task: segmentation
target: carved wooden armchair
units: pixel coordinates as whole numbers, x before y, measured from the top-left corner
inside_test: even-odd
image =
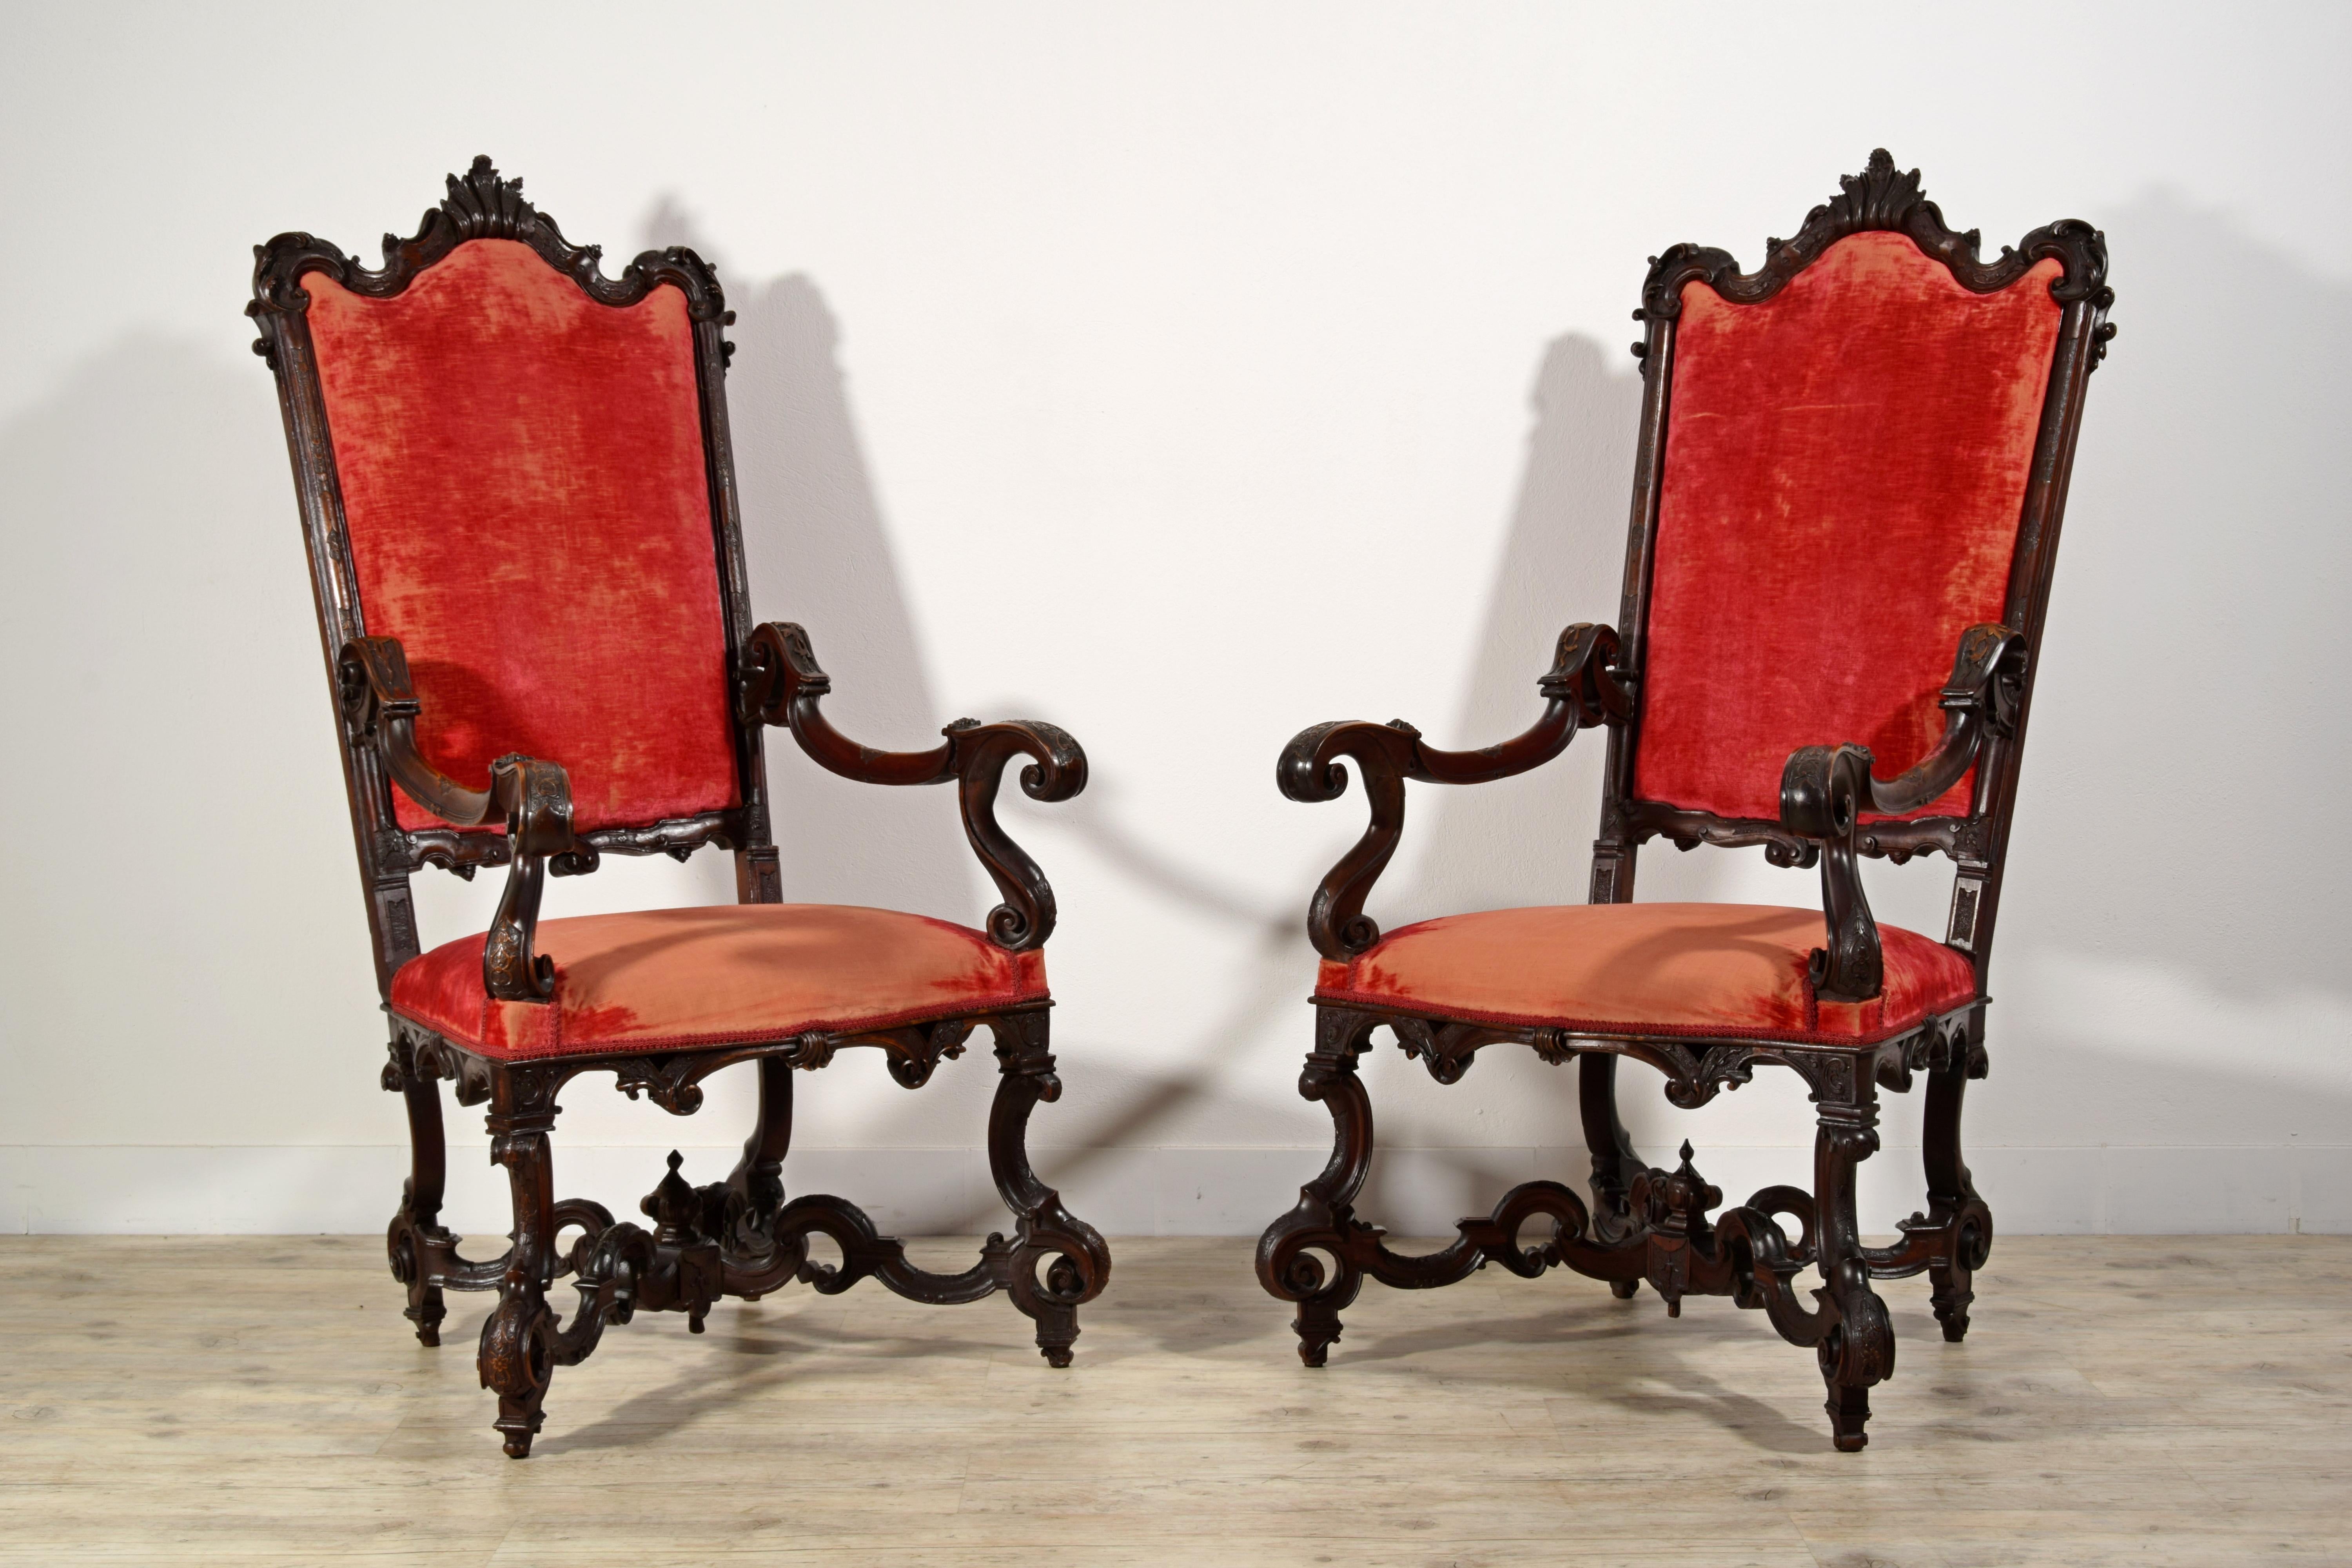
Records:
[[[415,1161],[387,1244],[419,1340],[437,1344],[446,1289],[497,1289],[478,1361],[509,1456],[528,1455],[553,1368],[586,1358],[605,1329],[644,1310],[685,1311],[695,1332],[719,1297],[755,1300],[796,1279],[832,1294],[870,1276],[905,1297],[949,1304],[1008,1291],[1052,1365],[1069,1364],[1077,1307],[1101,1292],[1110,1266],[1104,1244],[1029,1168],[1024,1135],[1034,1105],[1057,1098],[1042,949],[1055,922],[1049,884],[993,816],[1003,771],[1018,757],[1027,795],[1058,802],[1084,788],[1085,753],[1051,724],[958,721],[929,752],[879,752],[841,736],[819,711],[829,684],[799,626],[751,623],[724,392],[729,313],[713,269],[686,248],[645,253],[614,279],[480,158],[408,240],[387,236],[381,270],[300,233],[257,247],[251,314],[278,383],[294,466],[391,1047],[383,1084],[405,1096]],[[795,1068],[820,1068],[845,1046],[880,1047],[898,1083],[917,1089],[982,1025],[1003,1068],[987,1134],[992,1174],[1017,1223],[958,1275],[921,1270],[856,1207],[832,1195],[783,1200]],[[783,904],[761,753],[763,726],[782,725],[820,766],[881,784],[956,784],[969,841],[1003,896],[983,931],[877,909]],[[581,1199],[556,1200],[550,1152],[558,1088],[583,1072],[604,1072],[677,1115],[695,1110],[709,1073],[743,1060],[759,1063],[758,1121],[731,1175],[698,1188],[671,1169],[644,1203],[649,1230]],[[738,905],[541,921],[542,879],[592,873],[604,854],[688,856],[707,846],[734,852]],[[515,1231],[503,1257],[470,1260],[439,1221],[446,1154],[436,1079],[466,1106],[488,1101],[492,1159],[509,1172]],[[420,953],[409,878],[428,863],[469,878],[483,865],[509,868],[491,930]],[[547,1298],[564,1275],[581,1294],[567,1321]],[[809,1260],[812,1232],[840,1246],[838,1268]]]
[[[1408,1289],[1452,1284],[1490,1260],[1528,1278],[1563,1264],[1631,1298],[1646,1279],[1675,1312],[1686,1293],[1727,1294],[1818,1355],[1837,1447],[1863,1447],[1870,1387],[1894,1372],[1895,1339],[1873,1280],[1927,1272],[1946,1339],[1960,1341],[1993,1225],[1960,1153],[1964,1085],[1985,1073],[1986,976],[2042,627],[2086,382],[2112,334],[2103,237],[2079,220],[2049,225],[1988,263],[1882,152],[1748,275],[1724,251],[1680,244],[1653,260],[1636,317],[1645,385],[1619,629],[1580,624],[1562,632],[1533,728],[1486,751],[1440,752],[1406,724],[1324,723],[1297,736],[1278,762],[1280,789],[1299,802],[1338,798],[1355,760],[1370,800],[1370,827],[1314,895],[1307,928],[1323,959],[1301,1094],[1328,1107],[1338,1132],[1332,1161],[1261,1240],[1257,1272],[1269,1292],[1295,1303],[1303,1360],[1321,1366],[1365,1276]],[[1358,1058],[1382,1026],[1442,1083],[1456,1082],[1484,1047],[1516,1042],[1577,1069],[1593,1203],[1552,1181],[1523,1184],[1436,1255],[1402,1257],[1353,1211],[1374,1142]],[[1608,729],[1607,783],[1587,905],[1452,915],[1382,933],[1362,910],[1402,832],[1406,782],[1475,784],[1538,767],[1590,726]],[[1672,1103],[1691,1109],[1768,1063],[1793,1068],[1819,1110],[1812,1191],[1775,1185],[1710,1218],[1722,1198],[1684,1158],[1673,1172],[1648,1167],[1630,1146],[1613,1099],[1620,1057],[1658,1068]],[[1632,902],[1638,846],[1661,836],[1678,845],[1761,846],[1775,865],[1820,867],[1824,910]],[[1889,1247],[1865,1247],[1855,1231],[1854,1167],[1877,1148],[1878,1091],[1905,1091],[1925,1076],[1927,1205]],[[1958,868],[1945,941],[1874,923],[1856,858],[1934,854]],[[1542,1246],[1517,1239],[1538,1215],[1552,1222]],[[1796,1277],[1811,1266],[1822,1280],[1808,1303]]]

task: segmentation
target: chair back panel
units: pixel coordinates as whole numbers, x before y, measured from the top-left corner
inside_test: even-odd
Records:
[[[459,782],[482,788],[493,756],[514,750],[560,763],[571,773],[578,828],[644,824],[730,807],[740,797],[726,675],[728,653],[688,300],[667,283],[625,307],[598,302],[520,241],[483,237],[461,244],[388,299],[362,296],[317,271],[305,278],[310,324],[365,628],[402,639],[423,710],[418,740],[428,761]],[[401,826],[429,827],[438,821],[395,791]]]
[[[2004,618],[2021,517],[2063,311],[2050,291],[2063,267],[2044,258],[1998,292],[1974,293],[1904,234],[1872,230],[1845,237],[1766,300],[1733,303],[1702,281],[1685,285],[1674,351],[1646,637],[1634,793],[1641,798],[1735,818],[1777,819],[1782,764],[1800,746],[1856,740],[1872,747],[1882,777],[1903,772],[1932,750],[1944,727],[1937,700],[1962,630]],[[1967,815],[1970,780],[1916,815]]]

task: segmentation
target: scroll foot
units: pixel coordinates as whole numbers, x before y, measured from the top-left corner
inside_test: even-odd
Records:
[[[1868,1438],[1864,1429],[1871,1414],[1867,1388],[1841,1385],[1832,1383],[1825,1405],[1832,1427],[1834,1446],[1839,1451],[1856,1452],[1866,1447]]]
[[[1299,1354],[1304,1365],[1310,1368],[1322,1368],[1327,1364],[1329,1347],[1341,1337],[1342,1324],[1336,1305],[1310,1299],[1301,1301],[1293,1326],[1300,1341]]]

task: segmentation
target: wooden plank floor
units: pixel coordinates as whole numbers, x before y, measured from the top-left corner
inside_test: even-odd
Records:
[[[0,1252],[0,1562],[654,1565],[820,1561],[834,1564],[1362,1564],[1949,1565],[2352,1563],[2352,1241],[2337,1237],[2003,1239],[1982,1277],[1970,1342],[1942,1344],[1917,1279],[1889,1284],[1901,1352],[1860,1456],[1831,1451],[1813,1360],[1722,1300],[1695,1300],[1671,1322],[1654,1295],[1618,1304],[1596,1283],[1556,1273],[1531,1284],[1492,1268],[1449,1290],[1407,1294],[1368,1284],[1326,1372],[1298,1366],[1284,1309],[1258,1292],[1242,1240],[1120,1240],[1111,1290],[1087,1312],[1074,1370],[1047,1369],[1009,1304],[917,1308],[867,1284],[831,1300],[798,1289],[757,1305],[725,1304],[699,1339],[670,1314],[614,1331],[588,1364],[559,1373],[534,1458],[501,1457],[470,1347],[487,1298],[455,1296],[445,1349],[415,1345],[373,1239],[9,1237]]]

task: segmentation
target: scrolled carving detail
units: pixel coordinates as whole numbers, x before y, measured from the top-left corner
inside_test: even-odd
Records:
[[[871,1030],[840,1037],[834,1043],[842,1046],[875,1046],[886,1051],[887,1071],[901,1087],[911,1089],[925,1086],[942,1059],[955,1059],[963,1054],[965,1043],[980,1021],[974,1017],[956,1017],[881,1030]]]
[[[964,1044],[974,1028],[974,1020],[960,1018],[941,1020],[918,1029],[919,1038],[891,1055],[888,1066],[894,1079],[906,1089],[918,1089],[927,1083],[940,1060],[959,1058],[964,1052]]]
[[[2063,269],[2051,287],[2052,297],[2063,304],[2105,295],[2107,261],[2103,234],[2082,220],[2063,220],[2032,231],[1990,263],[1979,258],[1979,232],[1949,230],[1937,204],[1923,195],[1918,170],[1900,172],[1885,149],[1875,149],[1860,174],[1840,176],[1841,195],[1811,209],[1799,232],[1789,240],[1768,239],[1764,261],[1755,273],[1742,273],[1731,254],[1716,247],[1678,243],[1654,258],[1643,291],[1642,318],[1667,322],[1679,317],[1684,287],[1702,281],[1730,301],[1752,304],[1772,297],[1839,240],[1865,230],[1903,233],[1974,293],[1991,293],[2017,282],[2038,260],[2055,258]]]
[[[860,745],[840,733],[823,714],[820,704],[833,685],[817,662],[806,628],[793,623],[766,623],[756,629],[738,654],[735,696],[738,719],[746,728],[763,723],[787,726],[805,753],[829,771],[865,783],[918,786],[956,780],[966,837],[1003,899],[983,922],[992,942],[1009,952],[1026,952],[1043,946],[1056,921],[1053,889],[1035,862],[1001,829],[994,803],[1004,770],[1017,756],[1031,759],[1019,776],[1023,792],[1039,802],[1060,802],[1082,793],[1088,776],[1084,751],[1067,732],[1042,721],[1011,721],[989,723],[961,719],[943,728],[944,743],[924,752],[888,752]]]
[[[1458,1082],[1474,1063],[1475,1053],[1485,1046],[1499,1043],[1523,1043],[1543,1047],[1538,1036],[1557,1037],[1559,1031],[1492,1026],[1463,1022],[1445,1023],[1403,1015],[1391,1015],[1384,1016],[1404,1054],[1422,1060],[1433,1080],[1447,1086]]]
[[[1577,1053],[1566,1031],[1561,1028],[1537,1028],[1530,1032],[1528,1040],[1538,1059],[1549,1065],[1558,1066],[1564,1065],[1574,1059]]]
[[[1579,623],[1559,633],[1552,667],[1537,683],[1547,708],[1532,726],[1508,742],[1475,751],[1447,752],[1424,744],[1418,729],[1400,719],[1385,724],[1338,721],[1312,726],[1293,738],[1276,761],[1276,784],[1286,797],[1306,804],[1339,799],[1349,781],[1342,758],[1353,758],[1362,773],[1370,817],[1364,834],[1323,880],[1310,902],[1307,921],[1309,938],[1322,956],[1340,962],[1367,951],[1380,940],[1379,925],[1363,913],[1363,905],[1398,846],[1403,827],[1406,780],[1461,785],[1489,782],[1529,771],[1560,754],[1580,728],[1623,723],[1631,710],[1633,697],[1615,667],[1621,652],[1617,633],[1608,626]]]
[[[671,1055],[626,1058],[610,1064],[619,1090],[634,1101],[641,1093],[672,1115],[691,1115],[702,1106],[705,1097],[698,1081],[721,1064],[708,1053],[687,1051]]]
[[[510,862],[510,873],[484,948],[483,974],[488,994],[503,1001],[543,1002],[553,994],[553,965],[531,952],[547,858],[575,852],[569,777],[557,763],[509,753],[491,763],[489,789],[474,791],[442,773],[423,757],[415,732],[421,712],[402,644],[388,637],[358,637],[344,642],[335,661],[338,689],[351,743],[373,753],[393,783],[424,807],[462,830],[503,819],[502,857]],[[404,836],[387,826],[377,845],[380,854],[400,849],[432,859],[436,849],[454,859],[458,841],[485,836],[434,830]]]
[[[783,1059],[795,1069],[815,1070],[827,1065],[833,1058],[837,1042],[835,1038],[816,1030],[798,1036],[784,1054]]]
[[[1648,1035],[1636,1024],[1544,1036],[1515,1030],[1542,1054],[1580,1056],[1579,1112],[1592,1166],[1591,1221],[1559,1224],[1548,1248],[1506,1242],[1488,1220],[1465,1219],[1460,1241],[1425,1258],[1399,1257],[1353,1206],[1373,1159],[1372,1114],[1356,1064],[1368,1031],[1386,1024],[1442,1083],[1456,1080],[1496,1031],[1485,1022],[1317,1004],[1318,1033],[1298,1088],[1333,1117],[1330,1160],[1260,1239],[1257,1273],[1270,1295],[1295,1304],[1301,1358],[1322,1365],[1364,1279],[1415,1289],[1450,1284],[1491,1260],[1528,1274],[1557,1262],[1606,1281],[1622,1301],[1650,1282],[1671,1305],[1685,1292],[1728,1294],[1819,1357],[1838,1448],[1863,1447],[1871,1388],[1895,1370],[1893,1326],[1872,1277],[1927,1272],[1947,1340],[1966,1333],[1971,1274],[1988,1257],[1992,1222],[1962,1160],[1958,1121],[1964,1085],[1985,1069],[1981,984],[1965,1005],[1887,1039],[1837,1046],[1845,1019],[1825,1017],[1801,1040]],[[1779,819],[1739,819],[1636,797],[1643,775],[1638,717],[1612,742],[1590,886],[1597,905],[1631,900],[1639,845],[1661,836],[1678,846],[1757,846],[1777,865],[1821,868],[1824,886],[1823,945],[1810,967],[1814,999],[1860,1002],[1883,992],[1885,959],[1857,873],[1857,858],[1946,854],[1957,866],[1948,947],[1984,967],[2018,773],[2012,763],[2034,663],[2024,630],[2042,626],[2087,374],[2111,339],[2104,239],[2086,223],[2053,223],[1988,262],[1975,233],[1953,234],[1912,173],[1879,151],[1790,240],[1769,239],[1764,266],[1746,275],[1726,252],[1683,246],[1654,258],[1643,310],[1643,401],[1622,604],[1630,639],[1616,687],[1635,693],[1672,531],[1662,524],[1675,417],[1672,375],[1683,287],[1703,280],[1734,306],[1769,300],[1844,236],[1873,230],[1905,236],[1972,292],[2048,286],[2062,321],[2034,433],[2000,621],[1966,629],[1942,693],[1943,737],[1899,777],[1875,778],[1865,749],[1823,745],[1790,759]],[[1692,1107],[1747,1080],[1757,1062],[1782,1063],[1804,1078],[1817,1108],[1812,1191],[1770,1186],[1709,1219],[1719,1194],[1699,1178],[1686,1145],[1680,1170],[1647,1170],[1615,1110],[1619,1057],[1659,1068],[1673,1102]],[[1345,964],[1380,940],[1364,899],[1402,837],[1403,784],[1437,772],[1420,731],[1399,722],[1318,725],[1297,735],[1278,763],[1278,782],[1290,799],[1328,802],[1362,776],[1372,822],[1318,892],[1308,929],[1324,958]],[[1856,1226],[1855,1166],[1878,1150],[1876,1092],[1905,1089],[1928,1073],[1923,1150],[1929,1202],[1895,1247],[1864,1247]],[[1936,672],[1910,671],[1916,693]],[[1494,995],[1461,1010],[1508,1005]],[[1818,1268],[1818,1290],[1796,1282]]]
[[[299,314],[310,301],[299,280],[310,271],[324,272],[346,289],[370,298],[389,298],[406,290],[416,276],[469,239],[503,239],[522,243],[601,303],[617,306],[635,304],[657,286],[673,285],[685,296],[691,321],[717,321],[727,312],[716,269],[688,250],[677,247],[642,253],[615,279],[601,272],[602,247],[575,247],[564,237],[556,221],[523,197],[521,178],[503,178],[486,154],[475,158],[466,174],[448,174],[443,202],[424,213],[415,234],[406,238],[386,234],[383,241],[383,265],[376,270],[306,234],[287,233],[256,247],[255,296],[247,315]]]
[[[1791,1047],[1777,1050],[1774,1056],[1793,1068],[1807,1084],[1816,1100],[1843,1104],[1852,1100],[1855,1086],[1854,1057],[1851,1052],[1833,1049],[1811,1049]]]
[[[660,1260],[654,1237],[634,1222],[617,1221],[593,1238],[585,1240],[577,1261],[575,1285],[583,1299],[572,1324],[574,1344],[582,1359],[592,1350],[604,1327],[630,1323],[634,1316],[643,1283],[657,1272]]]
[[[1727,1041],[1701,1047],[1672,1037],[1633,1037],[1615,1040],[1609,1049],[1651,1065],[1665,1078],[1664,1092],[1669,1101],[1683,1110],[1696,1109],[1711,1101],[1724,1089],[1735,1089],[1752,1080],[1754,1062],[1775,1058],[1774,1048],[1748,1042]]]
[[[1869,794],[1870,752],[1860,746],[1802,747],[1789,759],[1781,781],[1782,821],[1789,829],[1821,845],[1821,874],[1829,941],[1826,948],[1813,950],[1807,980],[1818,997],[1862,1002],[1879,995],[1883,984],[1883,959],[1878,933],[1860,880],[1854,840]]]
[[[1726,817],[1653,801],[1636,800],[1622,803],[1618,808],[1623,825],[1622,838],[1639,844],[1662,837],[1681,849],[1694,849],[1702,844],[1723,848],[1762,847],[1769,864],[1806,869],[1818,864],[1819,846],[1773,820]],[[1856,853],[1901,864],[1915,856],[1928,854],[1965,855],[1973,819],[1938,816],[1887,820],[1866,819],[1855,840]]]
[[[509,1455],[528,1455],[551,1372],[588,1355],[604,1328],[642,1310],[685,1310],[691,1328],[730,1279],[771,1289],[797,1276],[809,1228],[780,1227],[793,1063],[817,1066],[845,1042],[827,1035],[716,1043],[700,1050],[496,1060],[394,1015],[394,1042],[379,1080],[405,1100],[414,1154],[401,1208],[386,1233],[386,1260],[405,1289],[420,1340],[435,1342],[444,1289],[498,1289],[477,1364],[494,1390]],[[482,942],[485,987],[501,1001],[544,1001],[559,978],[533,945],[542,878],[593,871],[604,853],[687,855],[705,843],[737,849],[739,890],[749,902],[781,897],[757,735],[734,737],[739,806],[663,821],[573,831],[567,778],[551,761],[501,756],[485,790],[439,774],[415,744],[424,715],[399,643],[369,636],[308,311],[314,274],[373,300],[398,296],[461,244],[525,245],[598,303],[627,306],[668,285],[686,295],[722,617],[731,629],[751,626],[723,391],[726,313],[715,274],[686,250],[647,251],[617,279],[604,276],[597,248],[573,245],[484,158],[458,177],[409,239],[388,237],[379,269],[306,235],[284,235],[257,250],[252,316],[278,384],[338,715],[382,987],[416,950],[406,877],[430,864],[469,878],[483,865],[510,865],[506,898]],[[550,1146],[556,1086],[583,1070],[612,1068],[619,1084],[683,1115],[696,1108],[708,1070],[750,1059],[761,1062],[761,1121],[737,1181],[688,1188],[676,1168],[652,1196],[655,1226],[622,1225],[585,1200],[554,1201]],[[991,1164],[1020,1222],[1012,1237],[991,1238],[975,1270],[945,1277],[886,1263],[887,1237],[862,1261],[887,1284],[923,1300],[965,1300],[1002,1289],[1038,1324],[1039,1347],[1056,1366],[1069,1362],[1076,1307],[1098,1295],[1109,1273],[1108,1249],[1027,1167],[1022,1142],[1028,1110],[1060,1092],[1041,1016],[992,1019],[1007,1065],[991,1124]],[[438,1219],[446,1163],[437,1079],[453,1081],[460,1104],[489,1103],[492,1159],[506,1168],[514,1215],[510,1247],[493,1262],[468,1261]],[[1065,798],[1084,784],[1084,752],[1052,727],[961,725],[915,771],[945,779],[984,771],[992,787],[1018,756],[1033,798]],[[978,1019],[942,1019],[858,1042],[885,1047],[894,1077],[912,1086],[961,1047]],[[1052,924],[1051,896],[1024,879],[993,924],[1000,940],[1034,947]],[[577,1274],[583,1303],[567,1326],[544,1300],[551,1281]],[[399,826],[394,790],[420,802],[439,822],[412,831]],[[1018,727],[1028,744],[1008,744],[991,731]],[[890,766],[884,753],[857,752],[856,764]],[[1002,854],[991,870],[1034,868]]]
[[[797,701],[820,699],[832,691],[831,679],[816,661],[806,628],[795,623],[772,621],[756,628],[738,657],[735,689],[737,721],[746,727],[790,725],[792,709]]]
[[[1036,864],[997,824],[994,802],[1003,770],[1017,756],[1032,759],[1020,773],[1021,789],[1032,799],[1048,803],[1069,799],[1082,791],[1087,782],[1087,758],[1074,738],[1057,727],[1039,721],[1016,721],[948,730],[955,757],[967,838],[1004,900],[987,917],[986,928],[994,944],[1012,952],[1041,948],[1055,928],[1056,910],[1052,888]]]
[[[425,1078],[452,1081],[457,1103],[465,1106],[478,1105],[490,1099],[494,1075],[489,1062],[457,1047],[438,1035],[419,1031],[411,1036],[411,1059],[415,1071]]]

